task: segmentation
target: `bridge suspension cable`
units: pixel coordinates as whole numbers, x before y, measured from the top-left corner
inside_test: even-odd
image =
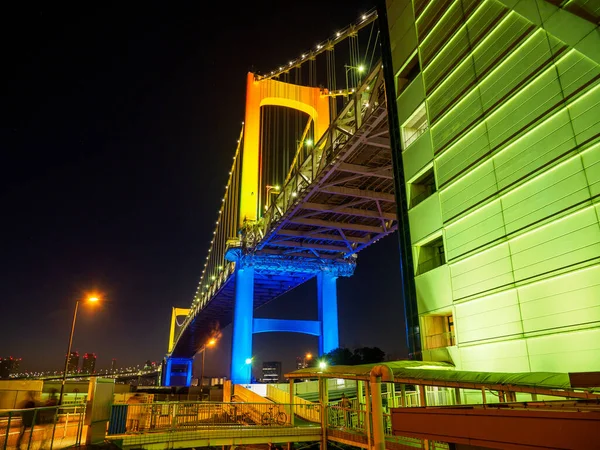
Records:
[[[243,124],[239,136],[237,145],[221,204],[210,243],[199,284],[194,298],[192,311],[203,307],[210,298],[219,288],[223,282],[233,270],[234,264],[225,260],[225,254],[227,246],[238,239],[238,222],[241,168],[241,150],[243,143],[244,129]]]

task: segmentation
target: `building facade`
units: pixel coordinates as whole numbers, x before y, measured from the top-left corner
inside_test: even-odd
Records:
[[[83,357],[83,360],[81,369],[82,373],[88,373],[90,374],[95,372],[96,356],[94,353],[85,353]]]
[[[263,362],[262,367],[262,383],[279,383],[282,377],[282,367],[281,362],[277,361],[273,361],[269,362]]]
[[[12,356],[5,358],[0,358],[0,379],[8,379],[12,375],[18,372],[19,366],[20,368],[21,358],[14,358]]]
[[[379,8],[390,127],[399,195],[399,221],[405,216],[408,230],[401,231],[401,247],[412,266],[412,277],[404,282],[411,351],[426,360],[449,361],[464,370],[491,371],[600,371],[600,29],[600,3],[581,0],[389,0]]]
[[[79,353],[76,351],[72,351],[69,356],[68,358],[67,369],[67,373],[74,373],[79,371]]]

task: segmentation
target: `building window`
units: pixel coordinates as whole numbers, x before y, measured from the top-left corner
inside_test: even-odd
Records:
[[[409,183],[409,194],[410,202],[409,207],[411,208],[417,205],[436,192],[436,186],[433,165],[425,171],[425,172]]]
[[[411,58],[407,62],[404,67],[400,70],[396,76],[396,86],[397,90],[396,94],[397,98],[420,73],[420,68],[417,51],[415,51]]]
[[[451,312],[444,314],[433,314],[424,316],[422,321],[424,330],[424,346],[426,350],[447,347],[456,345],[455,336],[453,316]]]
[[[428,129],[428,124],[426,112],[425,103],[423,103],[402,126],[401,129],[403,145],[403,149],[407,148]]]
[[[423,245],[417,247],[418,255],[417,259],[418,263],[417,270],[417,275],[419,275],[434,269],[446,263],[444,250],[443,237],[441,236],[432,240]]]

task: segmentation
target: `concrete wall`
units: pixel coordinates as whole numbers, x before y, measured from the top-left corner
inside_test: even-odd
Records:
[[[25,381],[19,380],[0,380],[0,409],[12,409],[19,408],[21,405],[28,397],[29,392],[33,392],[36,400],[40,399],[43,386],[43,381],[35,380],[29,380]]]

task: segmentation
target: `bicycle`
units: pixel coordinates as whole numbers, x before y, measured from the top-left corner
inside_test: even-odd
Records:
[[[263,413],[261,417],[261,421],[262,425],[273,425],[271,424],[283,425],[288,422],[288,416],[284,411],[280,411],[278,406],[271,406],[268,411]],[[272,410],[275,408],[275,411]]]

